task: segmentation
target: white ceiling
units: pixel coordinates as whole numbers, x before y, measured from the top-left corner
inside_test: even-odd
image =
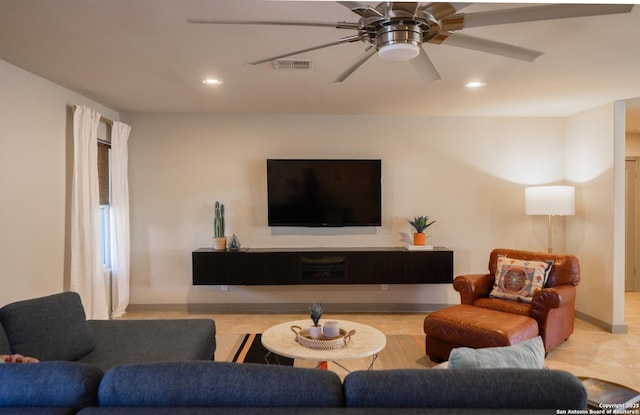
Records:
[[[443,78],[428,84],[422,81],[409,62],[385,62],[374,56],[343,83],[332,83],[333,78],[365,49],[361,42],[340,45],[294,56],[313,60],[313,70],[274,70],[269,63],[253,66],[246,62],[329,42],[353,33],[345,29],[304,27],[204,25],[188,24],[186,18],[246,19],[253,20],[357,21],[356,15],[336,2],[241,0],[0,0],[0,58],[120,111],[143,112],[251,112],[367,114],[395,114],[453,116],[565,116],[612,101],[640,97],[640,6],[625,14],[464,29],[464,33],[546,52],[531,63],[449,46],[428,44],[425,48]],[[466,13],[495,8],[519,7],[523,4],[472,4],[461,10]],[[482,80],[488,86],[472,91],[462,86],[468,80]],[[200,82],[206,76],[224,80],[221,86],[206,86]]]

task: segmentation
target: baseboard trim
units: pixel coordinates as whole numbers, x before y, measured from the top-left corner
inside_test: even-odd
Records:
[[[577,310],[575,312],[577,318],[586,322],[592,324],[605,330],[613,334],[623,334],[628,333],[628,324],[620,324],[614,325]]]
[[[208,303],[197,303],[195,304],[130,304],[126,311],[153,311],[186,312],[192,314],[291,314],[306,313],[309,304],[303,303],[219,303],[212,304]],[[388,303],[324,303],[325,308],[333,313],[368,313],[372,314],[381,313],[414,314],[419,313],[430,313],[456,304]],[[628,333],[628,324],[613,325],[582,312],[575,310],[576,318],[594,325],[614,334],[623,334]]]
[[[127,309],[131,312],[138,311],[167,311],[186,312],[194,314],[289,314],[306,313],[309,304],[305,303],[228,303],[220,304],[199,303],[195,304],[130,304]],[[429,313],[449,306],[452,304],[382,303],[324,303],[325,310],[331,310],[331,313],[396,313],[400,314]]]

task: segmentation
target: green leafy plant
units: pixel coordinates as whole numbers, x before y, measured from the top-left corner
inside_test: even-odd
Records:
[[[408,221],[411,226],[415,229],[417,233],[421,233],[430,226],[437,221],[433,221],[429,222],[429,217],[427,216],[417,216],[412,220]]]
[[[214,234],[216,238],[224,237],[225,228],[224,209],[224,205],[216,201],[214,207]]]
[[[309,310],[310,316],[313,322],[315,327],[319,327],[318,326],[319,321],[323,314],[324,309],[322,304],[316,303],[312,304],[314,305],[309,306]]]

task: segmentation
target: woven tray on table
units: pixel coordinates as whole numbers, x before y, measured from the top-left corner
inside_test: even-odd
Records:
[[[355,332],[355,330],[347,331],[340,329],[340,333],[338,337],[328,338],[323,335],[316,339],[311,337],[308,329],[303,329],[299,326],[294,325],[290,328],[296,335],[296,341],[303,346],[313,349],[322,349],[324,350],[341,348],[347,346]]]

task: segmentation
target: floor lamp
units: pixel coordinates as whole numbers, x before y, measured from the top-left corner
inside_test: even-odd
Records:
[[[572,186],[537,186],[525,188],[525,197],[526,215],[548,215],[548,252],[552,253],[552,216],[574,215],[575,211],[574,203],[575,199],[575,188]]]

